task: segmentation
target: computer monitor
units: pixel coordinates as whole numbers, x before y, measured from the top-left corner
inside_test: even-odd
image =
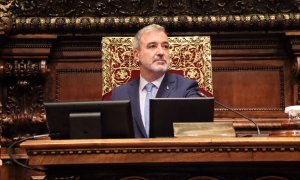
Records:
[[[173,122],[213,122],[214,114],[214,97],[208,97],[200,98],[158,98],[150,99],[150,137],[174,137]]]
[[[57,102],[45,103],[46,116],[51,139],[87,139],[110,138],[133,138],[134,136],[132,116],[130,102],[129,100],[124,100],[120,101],[98,101],[76,102]]]

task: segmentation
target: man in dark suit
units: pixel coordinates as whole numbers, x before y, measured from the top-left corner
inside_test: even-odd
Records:
[[[148,131],[149,131],[148,107],[147,102],[149,103],[149,96],[158,98],[175,97],[197,97],[198,83],[195,81],[176,74],[169,73],[168,70],[170,63],[169,45],[167,33],[163,27],[156,24],[151,24],[141,29],[135,36],[133,40],[133,50],[134,60],[139,64],[140,70],[140,76],[137,78],[125,84],[113,89],[112,94],[112,100],[130,100],[132,109],[135,138],[144,138],[149,137]],[[146,90],[146,84],[151,86],[150,90]]]

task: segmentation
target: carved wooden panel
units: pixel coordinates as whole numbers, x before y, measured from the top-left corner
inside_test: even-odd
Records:
[[[47,65],[47,61],[53,41],[56,39],[56,35],[38,35],[19,35],[8,37],[7,36],[0,49],[0,62],[1,94],[1,112],[0,117],[2,132],[1,143],[5,144],[8,142],[6,138],[10,139],[29,134],[38,134],[47,132],[47,129],[45,121],[45,114],[43,104],[44,101],[46,77],[48,72]]]
[[[102,84],[101,73],[101,62],[95,63],[72,63],[55,63],[51,68],[53,73],[49,79],[49,89],[47,101],[57,101],[61,102],[66,101],[84,101],[101,100],[101,88]]]
[[[214,87],[214,95],[217,100],[244,113],[253,118],[285,119],[287,116],[284,112],[284,107],[297,103],[293,97],[295,83],[293,74],[291,72],[293,61],[289,60],[289,56],[285,50],[288,46],[282,34],[269,34],[265,35],[248,33],[248,35],[228,34],[223,36],[212,36],[213,81]],[[237,116],[223,108],[217,106],[216,117],[237,117]]]
[[[77,101],[100,100],[101,98],[102,73],[101,66],[101,39],[99,35],[84,35],[80,36],[70,35],[62,35],[58,37],[59,40],[56,45],[52,50],[52,56],[50,62],[49,68],[51,72],[48,77],[47,88],[46,101]]]
[[[284,89],[283,72],[282,67],[236,67],[232,68],[228,67],[222,68],[214,68],[214,82],[216,85],[216,91],[215,98],[226,96],[223,102],[237,108],[237,109],[247,111],[283,111],[285,107],[284,96]],[[221,89],[221,91],[217,91],[217,89]]]

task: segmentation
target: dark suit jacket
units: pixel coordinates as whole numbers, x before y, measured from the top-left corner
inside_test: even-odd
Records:
[[[142,120],[139,101],[139,78],[134,79],[125,84],[120,86],[113,89],[112,94],[112,100],[130,100],[131,104],[133,119],[135,138],[143,138],[147,137],[145,129]],[[189,79],[177,74],[170,73],[166,73],[166,74],[159,88],[157,93],[156,98],[164,98],[168,97],[172,98],[189,97],[198,97],[197,92],[199,87],[196,81]]]

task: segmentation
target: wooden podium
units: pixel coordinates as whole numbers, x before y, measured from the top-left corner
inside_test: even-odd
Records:
[[[26,149],[29,159],[29,165],[34,166],[41,166],[47,169],[47,179],[53,179],[57,178],[66,179],[120,179],[124,180],[135,179],[188,179],[192,180],[205,179],[255,179],[259,180],[272,179],[300,179],[300,137],[252,137],[250,138],[174,138],[140,139],[110,139],[88,140],[32,140],[22,143],[21,147]]]

